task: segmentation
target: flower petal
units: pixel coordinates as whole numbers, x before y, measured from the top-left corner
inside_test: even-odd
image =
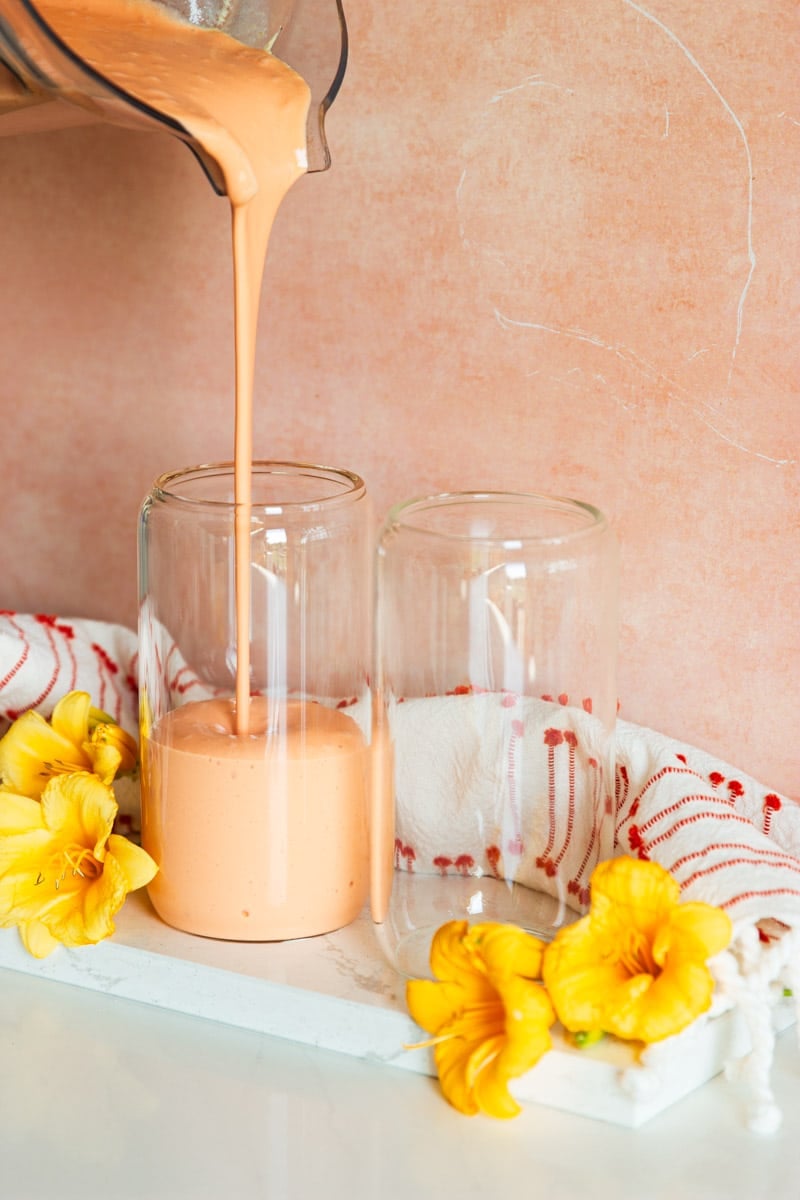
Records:
[[[449,921],[436,931],[431,944],[430,957],[431,970],[436,978],[442,980],[462,980],[465,976],[476,975],[476,966],[473,953],[465,944],[465,938],[469,930],[468,921]]]
[[[430,956],[431,968],[435,977],[443,983],[450,983],[458,994],[453,995],[453,1006],[489,1001],[497,995],[486,977],[486,970],[480,951],[469,938],[470,925],[465,921],[450,921],[438,929],[432,941]]]
[[[545,945],[539,939],[516,926],[497,923],[485,923],[472,926],[465,939],[469,948],[479,950],[490,976],[501,974],[515,974],[531,979],[540,979],[542,961]]]
[[[10,792],[0,792],[0,839],[13,835],[43,828],[41,810],[41,806],[37,800]],[[0,840],[0,853],[2,850],[2,840]]]
[[[87,741],[82,748],[90,764],[91,772],[97,775],[103,783],[110,784],[117,773],[121,760],[119,752],[113,745],[103,743],[97,744]]]
[[[50,933],[46,926],[35,920],[20,924],[20,934],[25,948],[34,956],[41,959],[47,956],[60,944]]]
[[[106,843],[111,832],[118,810],[113,790],[94,775],[86,772],[78,772],[67,775],[55,776],[48,783],[42,795],[41,802],[45,826],[67,841],[76,843],[90,850],[100,862],[104,856]]]
[[[464,1007],[464,993],[458,983],[448,983],[425,980],[408,980],[406,986],[406,996],[407,1006],[414,1021],[423,1029],[436,1035]]]
[[[670,916],[670,920],[658,931],[653,944],[654,961],[662,965],[675,954],[701,962],[725,949],[732,937],[732,923],[728,914],[721,909],[701,902],[687,902],[676,907]]]
[[[467,1074],[470,1061],[477,1047],[475,1043],[459,1038],[451,1038],[436,1045],[434,1052],[434,1058],[443,1094],[450,1104],[465,1115],[474,1115],[479,1111],[472,1088],[467,1081]]]
[[[84,881],[70,870],[63,854],[63,843],[56,837],[44,831],[39,833],[39,844],[33,845],[35,834],[26,835],[25,854],[22,849],[0,877],[0,928],[36,919],[48,923],[73,905]]]
[[[680,889],[674,877],[659,864],[651,861],[636,859],[629,856],[621,856],[603,861],[598,866],[591,877],[592,900],[601,899],[616,906],[639,905],[652,911],[667,912],[679,901]]]
[[[113,934],[115,929],[114,918],[124,903],[127,895],[127,878],[115,858],[106,856],[101,876],[86,890],[83,907],[83,929],[86,940],[95,943]]]
[[[88,742],[93,746],[106,746],[115,750],[119,757],[119,764],[118,769],[120,773],[128,773],[135,768],[138,758],[138,746],[136,741],[125,729],[113,722],[107,721],[97,725],[92,731]]]
[[[37,906],[41,898],[34,895],[42,862],[46,861],[53,847],[52,834],[44,828],[41,805],[38,801],[8,793],[0,793],[0,923],[3,927],[17,922],[17,914],[24,911],[30,902]]]
[[[100,724],[116,724],[114,717],[108,713],[94,706],[89,708],[88,721],[88,728],[90,732],[96,728]]]
[[[506,1078],[518,1077],[532,1068],[551,1044],[549,1028],[555,1022],[556,1016],[551,1000],[543,985],[520,977],[516,977],[498,985],[505,1011],[505,1041],[499,1059],[499,1067]]]
[[[38,800],[49,778],[59,772],[84,770],[90,763],[79,747],[53,729],[40,714],[32,711],[20,715],[0,741],[0,776],[3,788]]]
[[[551,1041],[546,1024],[541,1024],[530,1028],[526,1037],[526,1045],[523,1065],[521,1060],[512,1068],[507,1041],[496,1047],[496,1052],[486,1056],[486,1061],[474,1079],[473,1088],[474,1098],[481,1112],[496,1118],[507,1119],[517,1115],[521,1110],[519,1104],[509,1091],[509,1082],[533,1067],[551,1047]],[[472,1061],[473,1067],[478,1061],[474,1055]]]
[[[15,905],[15,897],[29,886],[33,889],[41,872],[41,867],[49,858],[55,847],[54,839],[48,831],[41,828],[17,834],[0,837],[0,914],[11,910]]]
[[[158,870],[158,866],[146,851],[122,836],[113,834],[108,838],[106,864],[111,857],[117,862],[126,880],[126,890],[130,892],[147,885],[154,877]]]
[[[91,708],[91,698],[88,693],[81,691],[72,691],[59,700],[53,710],[50,720],[53,730],[63,737],[72,742],[75,747],[80,747],[87,738],[89,730],[89,716]]]
[[[604,932],[613,941],[619,929],[638,931],[646,937],[652,938],[661,923],[667,919],[679,899],[679,887],[676,881],[660,864],[624,856],[602,862],[594,871],[591,880],[591,905],[590,916],[597,936]]]
[[[597,939],[591,915],[559,930],[544,952],[543,979],[559,1019],[567,1030],[573,1032],[602,1029],[609,1031],[606,1021],[608,1009],[621,1005],[626,1009],[640,992],[649,986],[650,976],[632,976],[620,960],[606,955],[602,939]]]
[[[710,1007],[715,982],[708,968],[695,962],[682,962],[664,970],[642,997],[625,1012],[618,1008],[604,1028],[622,1038],[652,1043],[679,1033]]]
[[[518,1115],[520,1107],[508,1090],[509,1076],[497,1068],[504,1041],[502,1035],[497,1035],[480,1043],[473,1051],[467,1063],[465,1079],[471,1090],[474,1101],[480,1111],[497,1118],[506,1119]]]
[[[509,1119],[521,1113],[520,1105],[513,1097],[508,1088],[509,1078],[501,1068],[498,1057],[487,1064],[475,1080],[473,1091],[474,1100],[479,1110],[487,1115],[500,1119]]]

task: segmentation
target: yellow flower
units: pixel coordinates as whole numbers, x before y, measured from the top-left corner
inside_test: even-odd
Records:
[[[624,857],[606,861],[596,868],[591,881],[591,906],[589,915],[559,931],[544,954],[543,977],[560,1021],[568,1031],[603,1031],[624,1039],[652,1043],[678,1033],[709,1008],[715,984],[706,960],[726,948],[732,933],[730,918],[721,910],[703,903],[679,903],[679,884],[659,864]]]
[[[44,957],[59,943],[72,947],[97,942],[114,933],[114,918],[129,892],[147,884],[155,874],[157,867],[146,851],[110,831],[118,810],[112,789],[93,774],[80,772],[53,776],[44,788],[40,801],[8,792],[0,793],[0,927],[20,926],[22,938],[28,950],[37,957]]]
[[[480,1111],[500,1119],[515,1116],[521,1109],[508,1090],[509,1081],[527,1072],[550,1047],[549,1027],[556,1018],[551,1004],[539,981],[544,943],[514,926],[491,923],[470,925],[465,921],[452,921],[440,928],[433,939],[430,962],[437,981],[412,980],[407,983],[407,1003],[413,1019],[434,1037],[420,1045],[433,1045],[435,1061],[444,1096],[456,1109],[471,1116]]]
[[[49,779],[60,774],[81,771],[93,771],[104,783],[110,783],[116,774],[131,771],[138,761],[136,741],[108,715],[93,707],[88,693],[73,690],[56,704],[49,722],[37,712],[29,711],[19,717],[0,741],[0,789],[38,799]]]

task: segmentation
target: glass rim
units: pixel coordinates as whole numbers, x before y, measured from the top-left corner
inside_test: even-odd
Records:
[[[287,460],[256,459],[251,462],[251,475],[283,477],[304,476],[321,480],[337,481],[346,485],[343,489],[313,499],[264,501],[255,499],[245,506],[252,510],[275,514],[284,510],[301,511],[314,511],[360,500],[366,495],[366,486],[361,476],[347,469]],[[195,465],[166,472],[156,478],[150,490],[150,496],[163,501],[167,500],[195,509],[234,510],[238,503],[233,500],[222,500],[182,494],[174,486],[181,481],[212,476],[228,476],[233,479],[235,464],[231,461]]]
[[[531,492],[499,490],[446,492],[410,498],[395,504],[389,509],[384,523],[383,532],[406,531],[441,541],[465,542],[498,545],[514,542],[522,544],[559,545],[605,532],[610,529],[609,520],[602,511],[590,503],[561,495]],[[528,504],[542,511],[578,512],[588,519],[581,525],[561,532],[549,534],[535,534],[513,531],[501,533],[476,534],[468,530],[463,532],[429,528],[410,519],[414,513],[463,504],[467,505],[481,502]]]

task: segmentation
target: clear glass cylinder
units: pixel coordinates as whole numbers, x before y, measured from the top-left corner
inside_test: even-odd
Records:
[[[384,776],[379,808],[385,833],[373,894],[373,912],[380,942],[401,972],[426,975],[430,942],[435,929],[450,919],[511,921],[545,938],[587,909],[591,871],[613,849],[618,566],[615,536],[599,510],[575,500],[531,494],[459,493],[416,500],[393,507],[382,528],[377,552],[376,691],[382,700],[375,747],[381,746]]]
[[[169,924],[192,933],[237,940],[270,940],[315,935],[343,926],[357,916],[367,896],[369,876],[367,822],[371,704],[372,523],[365,485],[350,472],[292,463],[255,462],[252,469],[252,504],[243,528],[249,547],[249,627],[240,631],[237,622],[233,466],[228,464],[192,468],[160,477],[144,502],[140,520],[140,676],[143,844],[160,868],[148,892],[159,915]]]

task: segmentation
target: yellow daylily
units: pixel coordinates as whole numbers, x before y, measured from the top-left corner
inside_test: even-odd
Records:
[[[677,881],[657,863],[622,857],[599,864],[591,879],[591,909],[585,917],[559,931],[544,953],[543,978],[561,1023],[569,1032],[607,1032],[622,1039],[653,1043],[678,1033],[709,1008],[715,983],[706,961],[727,946],[733,933],[730,919],[721,909],[699,902],[681,903]]]
[[[53,776],[46,785],[39,801],[9,792],[0,792],[0,927],[19,926],[25,947],[36,957],[44,957],[59,943],[72,947],[97,942],[114,933],[114,917],[124,903],[127,893],[146,885],[156,873],[156,865],[144,850],[111,831],[118,809],[111,786],[87,771]]]
[[[93,707],[88,693],[74,690],[57,703],[49,721],[35,711],[23,712],[0,741],[0,790],[39,799],[49,779],[60,774],[82,771],[90,771],[109,784],[117,774],[132,771],[137,761],[137,742],[107,714]]]
[[[409,1012],[419,1025],[434,1036],[419,1045],[434,1046],[434,1058],[443,1093],[451,1105],[468,1116],[481,1112],[501,1119],[516,1116],[521,1109],[508,1090],[509,1081],[527,1072],[551,1046],[548,1029],[555,1019],[553,1008],[540,982],[543,943],[515,926],[492,923],[470,925],[465,921],[453,921],[441,927],[433,938],[430,960],[435,980],[410,980],[406,990]]]

